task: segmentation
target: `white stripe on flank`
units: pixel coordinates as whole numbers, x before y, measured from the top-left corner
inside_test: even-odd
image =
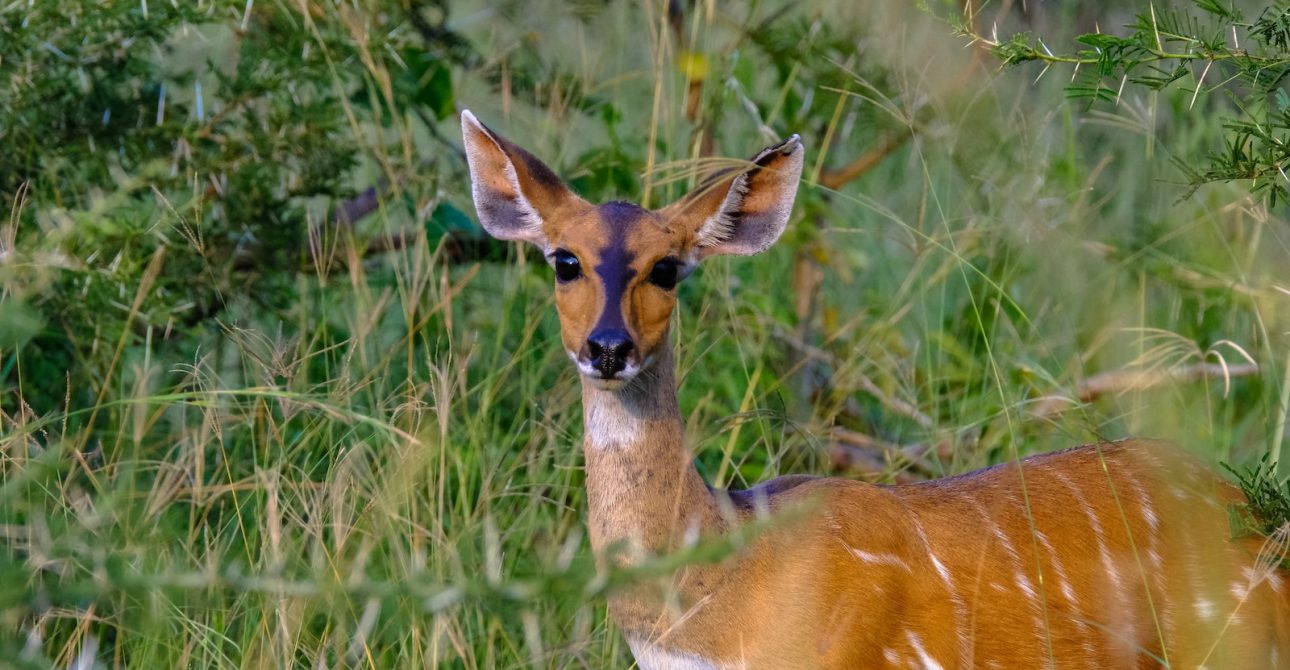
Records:
[[[915,653],[918,657],[922,665],[923,670],[944,670],[943,666],[933,658],[929,654],[922,645],[920,637],[914,631],[906,631],[907,637]]]
[[[993,519],[979,500],[973,499],[975,507],[989,525],[992,533],[1012,561],[1014,570],[1014,580],[1018,587],[1026,596],[1031,612],[1036,635],[1042,638],[1046,638],[1042,605],[1033,584],[1026,574],[1024,564],[1012,541],[998,524]]]
[[[879,553],[869,552],[852,547],[848,545],[848,550],[855,556],[866,563],[888,565],[900,568],[912,574],[912,570],[908,564],[898,556],[888,553]]]
[[[1132,627],[1127,633],[1127,639],[1136,639],[1136,623],[1133,619],[1132,608],[1123,607],[1124,590],[1121,577],[1112,560],[1106,544],[1104,530],[1095,512],[1079,490],[1066,474],[1053,468],[1049,473],[1056,479],[1066,486],[1085,514],[1096,539],[1096,545],[1103,568],[1111,582],[1110,596],[1112,601],[1108,603],[1095,603],[1098,609],[1090,611],[1094,613],[1108,612],[1118,617],[1122,615],[1129,617],[1125,623]],[[1083,630],[1088,625],[1081,621],[1080,625]]]
[[[969,616],[965,603],[958,595],[954,587],[950,572],[935,554],[929,539],[916,515],[910,513],[910,520],[917,534],[925,549],[930,560],[945,586],[949,598],[953,604],[955,615],[955,635],[959,642],[959,665],[963,667],[970,667],[972,656],[972,640],[970,635],[965,635],[965,626]]]
[[[1105,532],[1100,520],[1083,495],[1066,474],[1054,469],[1051,474],[1069,489],[1088,519],[1091,528],[1096,538],[1096,543],[1100,559],[1107,574],[1112,583],[1112,593],[1123,594],[1122,578],[1113,561],[1105,541]]]
[[[1048,554],[1049,562],[1053,566],[1054,575],[1058,583],[1058,587],[1071,606],[1075,606],[1078,601],[1077,595],[1074,590],[1057,553],[1046,534],[1036,528],[1036,535],[1040,543]]]

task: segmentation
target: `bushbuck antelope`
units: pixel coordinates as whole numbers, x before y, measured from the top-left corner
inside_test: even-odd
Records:
[[[686,566],[662,581],[639,584],[611,595],[610,610],[642,669],[767,668],[1290,668],[1290,588],[1280,567],[1287,538],[1231,540],[1226,506],[1242,500],[1240,492],[1176,448],[1144,440],[1099,443],[1032,457],[961,476],[914,485],[881,486],[834,478],[785,476],[742,491],[713,490],[700,476],[685,443],[668,332],[678,283],[709,255],[761,253],[779,237],[789,218],[805,153],[797,135],[762,151],[740,168],[717,174],[679,202],[655,211],[622,201],[594,205],[576,196],[546,165],[483,125],[467,110],[461,118],[476,208],[484,229],[494,237],[536,244],[553,268],[563,348],[581,373],[590,541],[599,561],[631,566],[769,515],[772,521],[720,562]]]

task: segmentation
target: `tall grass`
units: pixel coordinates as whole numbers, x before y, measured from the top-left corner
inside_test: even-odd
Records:
[[[684,189],[701,158],[678,63],[703,53],[708,71],[703,107],[718,155],[747,156],[787,132],[801,132],[812,160],[791,228],[777,248],[759,258],[711,262],[684,283],[674,330],[686,427],[701,470],[715,484],[739,487],[789,472],[831,473],[886,482],[946,475],[1089,440],[1136,435],[1173,439],[1211,462],[1249,463],[1284,448],[1290,353],[1290,225],[1236,185],[1212,185],[1181,201],[1168,158],[1196,156],[1215,146],[1219,131],[1162,95],[1089,110],[1066,102],[1052,77],[1031,88],[1032,72],[1001,73],[956,42],[944,24],[899,2],[866,6],[811,0],[733,10],[698,2],[674,32],[659,3],[454,5],[453,22],[504,75],[457,73],[456,100],[582,186],[607,197],[666,201]],[[17,343],[0,351],[5,399],[0,427],[0,655],[31,667],[453,667],[630,667],[629,653],[607,618],[602,595],[623,577],[596,573],[584,534],[579,393],[574,373],[560,349],[546,266],[515,247],[501,261],[454,261],[447,239],[422,233],[394,251],[364,258],[365,236],[426,225],[425,214],[441,201],[471,211],[463,163],[414,121],[379,129],[342,107],[368,177],[397,173],[396,192],[357,236],[328,236],[280,310],[234,295],[184,358],[162,342],[165,326],[140,312],[168,258],[164,246],[108,308],[132,317],[117,337],[82,341],[58,381],[65,399],[29,403],[37,362]],[[851,46],[842,59],[776,63],[748,42],[748,32],[764,20],[801,27],[792,53],[819,54],[815,36]],[[14,236],[23,266],[0,259],[5,299],[34,274],[61,271],[38,235]],[[857,180],[828,189],[819,178],[903,130],[912,136]],[[350,22],[362,42],[362,11],[318,2],[307,22]],[[200,213],[176,209],[161,230],[201,229]],[[382,65],[337,62],[360,71],[380,82]],[[435,130],[456,143],[453,119]],[[862,456],[863,473],[837,468]],[[81,257],[93,269],[111,260]]]

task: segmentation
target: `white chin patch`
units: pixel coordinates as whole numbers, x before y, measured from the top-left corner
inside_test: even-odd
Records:
[[[582,360],[573,352],[566,350],[566,353],[576,366],[580,374],[589,380],[598,388],[613,390],[620,388],[630,381],[640,372],[641,365],[628,361],[624,369],[618,372],[613,378],[605,379],[599,370],[595,368],[591,361]]]

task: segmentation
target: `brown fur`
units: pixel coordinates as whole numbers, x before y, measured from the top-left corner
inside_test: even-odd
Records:
[[[1181,451],[1163,443],[1134,441],[1089,445],[918,485],[883,487],[844,480],[795,476],[773,480],[748,491],[711,491],[695,469],[684,439],[667,330],[676,295],[644,281],[654,262],[668,256],[695,260],[714,253],[755,253],[775,240],[787,219],[803,153],[793,140],[757,155],[747,170],[724,174],[678,204],[655,213],[620,205],[592,207],[546,177],[551,172],[468,117],[464,124],[477,196],[493,199],[479,210],[488,227],[507,233],[515,199],[504,161],[514,161],[520,189],[542,216],[541,233],[510,236],[575,254],[589,274],[555,289],[565,349],[578,358],[594,325],[610,310],[620,310],[643,369],[621,385],[583,376],[588,515],[592,547],[601,562],[630,567],[705,538],[719,538],[748,523],[771,519],[769,527],[718,563],[693,565],[613,593],[610,614],[631,643],[642,668],[1290,668],[1290,585],[1284,572],[1258,557],[1261,542],[1229,539],[1226,506],[1242,500],[1240,493]],[[616,305],[608,301],[607,281],[625,282]],[[589,272],[607,259],[621,266],[598,277]]]

